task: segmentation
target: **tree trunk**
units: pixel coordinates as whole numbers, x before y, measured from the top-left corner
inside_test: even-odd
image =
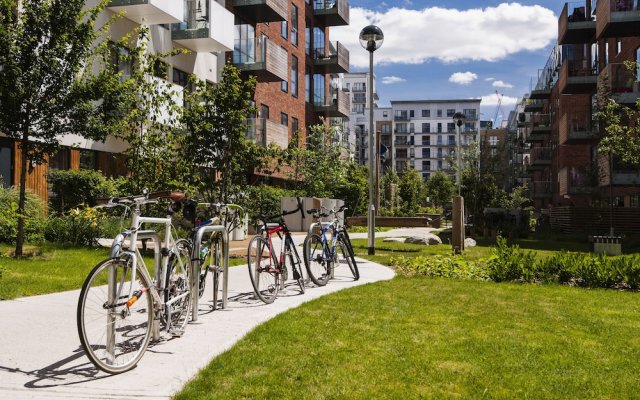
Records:
[[[16,244],[15,253],[15,257],[19,257],[23,256],[24,234],[24,226],[25,218],[24,218],[26,198],[26,183],[27,171],[28,153],[27,149],[28,143],[28,130],[24,129],[20,147],[21,155],[20,176],[19,189],[20,187],[18,210],[18,220]]]

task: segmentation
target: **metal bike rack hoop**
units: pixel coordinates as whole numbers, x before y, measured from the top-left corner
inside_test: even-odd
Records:
[[[222,308],[226,309],[227,305],[228,281],[229,240],[228,235],[228,231],[224,225],[209,225],[201,227],[197,230],[191,258],[192,270],[192,276],[195,281],[193,285],[192,317],[192,321],[198,321],[198,315],[200,282],[199,275],[201,266],[200,263],[200,252],[202,239],[205,233],[209,233],[218,232],[222,233],[223,247],[223,283],[222,304]]]

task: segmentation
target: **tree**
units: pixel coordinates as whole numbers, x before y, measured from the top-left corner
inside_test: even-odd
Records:
[[[76,118],[86,114],[102,115],[96,111],[102,106],[97,100],[102,96],[105,78],[109,72],[102,72],[88,79],[92,72],[90,58],[104,48],[95,44],[107,27],[95,29],[95,23],[98,15],[106,5],[107,1],[102,1],[95,6],[84,9],[85,0],[0,0],[0,69],[2,76],[0,80],[0,131],[18,141],[21,154],[19,189],[18,222],[15,256],[23,255],[27,166],[33,163],[46,162],[48,155],[55,153],[59,145],[58,139],[61,135],[73,133],[94,139],[103,139],[106,128],[92,129],[86,125],[96,120]]]
[[[435,207],[442,207],[443,205],[451,200],[455,192],[455,187],[454,183],[448,175],[442,171],[437,171],[431,175],[429,179],[426,183],[426,193]]]
[[[390,215],[396,215],[397,209],[399,207],[400,201],[398,191],[398,187],[400,183],[400,179],[395,170],[390,167],[383,175],[381,184],[382,188],[383,196],[382,202],[383,214]]]
[[[213,88],[202,81],[192,81],[192,87],[182,119],[185,130],[182,146],[182,157],[190,162],[189,180],[210,200],[229,202],[248,182],[248,175],[261,165],[266,153],[252,141],[247,138],[247,120],[255,111],[251,104],[256,82],[254,78],[242,80],[238,69],[231,65],[226,65],[222,72],[221,80]]]
[[[419,212],[423,201],[425,197],[424,183],[419,173],[413,168],[408,168],[403,174],[400,180],[399,189],[399,195],[402,201],[402,210],[405,216],[413,216],[418,212]]]

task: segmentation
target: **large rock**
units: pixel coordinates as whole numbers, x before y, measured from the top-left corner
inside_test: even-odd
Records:
[[[417,236],[407,237],[405,243],[417,244],[430,245],[442,244],[441,239],[436,235],[428,233],[430,234],[426,234]]]
[[[403,243],[405,242],[405,238],[388,237],[383,239],[383,242],[394,242]]]
[[[474,247],[478,244],[476,242],[474,239],[470,238],[465,238],[464,244],[465,248]]]

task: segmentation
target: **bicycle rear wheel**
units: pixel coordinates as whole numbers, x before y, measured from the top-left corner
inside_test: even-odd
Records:
[[[149,343],[154,312],[152,297],[148,291],[151,285],[137,267],[135,283],[131,281],[132,263],[124,259],[109,259],[100,263],[90,272],[83,285],[77,306],[77,322],[78,332],[83,349],[90,360],[97,368],[108,373],[115,374],[127,371],[134,367],[143,355]],[[134,291],[130,298],[130,289]]]
[[[251,280],[255,293],[259,299],[268,304],[272,303],[277,296],[280,284],[280,273],[277,264],[274,262],[271,251],[265,238],[261,236],[255,236],[250,242],[248,248],[248,267]]]
[[[169,319],[169,332],[179,336],[183,334],[189,319],[191,308],[191,293],[190,286],[191,266],[190,262],[191,248],[191,243],[185,239],[180,239],[175,244],[174,252],[171,253],[165,278],[165,296],[164,300],[166,305],[165,312],[165,324]]]
[[[354,280],[358,280],[360,276],[356,261],[355,260],[354,253],[349,239],[343,233],[339,233],[338,236],[336,246],[336,252],[338,253],[339,263],[345,262],[348,266],[351,272],[354,277]]]
[[[303,255],[306,268],[310,278],[317,286],[325,286],[330,277],[332,267],[328,249],[323,243],[322,237],[317,234],[311,234],[306,237],[303,246]]]

